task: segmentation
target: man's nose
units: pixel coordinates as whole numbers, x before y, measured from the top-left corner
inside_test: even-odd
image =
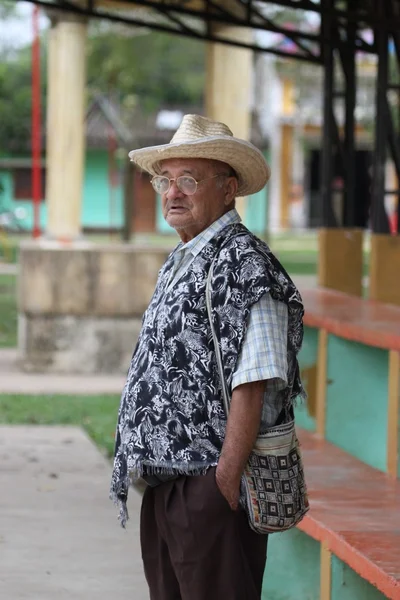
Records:
[[[177,183],[175,180],[171,180],[170,185],[170,187],[166,195],[167,200],[172,200],[176,198],[182,198],[184,195],[177,185]]]

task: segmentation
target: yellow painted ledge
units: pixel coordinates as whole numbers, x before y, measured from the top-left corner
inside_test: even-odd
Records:
[[[369,296],[371,300],[400,305],[400,236],[395,236],[387,234],[371,234],[371,241],[370,268],[370,287]]]
[[[324,228],[319,231],[319,247],[318,280],[319,286],[357,296],[362,296],[363,262],[363,231],[359,229],[341,228]]]

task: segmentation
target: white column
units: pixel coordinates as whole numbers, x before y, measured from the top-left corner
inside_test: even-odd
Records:
[[[251,50],[210,42],[207,46],[206,99],[206,112],[208,117],[223,122],[228,125],[236,137],[249,140],[251,129],[251,105],[253,58],[253,54]],[[240,27],[222,26],[214,29],[219,35],[244,42],[250,41],[252,32]],[[237,208],[243,219],[245,210],[245,199],[238,199]]]
[[[59,240],[75,240],[81,235],[81,212],[85,151],[85,112],[86,48],[87,24],[85,20],[72,16],[56,15],[49,37],[48,62],[47,152],[47,206],[48,214],[47,237]]]
[[[282,143],[281,134],[281,126],[278,118],[275,124],[271,126],[270,135],[270,155],[271,179],[269,183],[269,213],[268,217],[269,229],[271,232],[275,233],[280,231],[281,199],[281,179],[280,175],[281,169],[281,147]]]

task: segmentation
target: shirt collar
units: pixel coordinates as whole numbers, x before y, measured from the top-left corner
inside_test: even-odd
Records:
[[[190,241],[177,248],[177,251],[190,252],[194,258],[200,253],[207,244],[212,239],[224,228],[229,225],[241,222],[241,218],[236,209],[233,209],[223,215],[203,231]]]

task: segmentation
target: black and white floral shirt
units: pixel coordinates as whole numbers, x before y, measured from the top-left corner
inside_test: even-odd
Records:
[[[224,439],[226,420],[221,399],[221,390],[205,303],[205,289],[208,271],[212,261],[216,256],[212,284],[213,320],[217,330],[224,363],[225,377],[230,387],[245,337],[251,309],[265,294],[286,305],[288,317],[287,352],[287,387],[281,391],[282,405],[289,409],[295,397],[303,394],[297,362],[297,354],[301,345],[303,333],[302,321],[303,309],[301,298],[293,283],[267,246],[240,224],[236,223],[225,227],[210,239],[185,272],[173,286],[169,285],[174,267],[173,252],[160,271],[155,293],[143,318],[142,329],[132,359],[119,410],[114,465],[111,488],[111,496],[120,503],[122,525],[126,519],[126,502],[130,478],[140,478],[144,470],[148,473],[167,473],[200,474],[217,464]]]

